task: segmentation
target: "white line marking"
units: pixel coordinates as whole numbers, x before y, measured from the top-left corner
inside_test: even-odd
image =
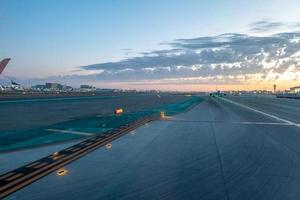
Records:
[[[261,125],[282,125],[289,126],[294,124],[283,123],[279,123],[265,122],[234,122],[232,123],[243,124],[252,124],[256,125],[254,124]]]
[[[235,121],[237,122],[233,121],[216,121],[210,120],[212,121],[198,120],[164,120],[166,121],[170,121],[187,122],[191,122],[208,123],[219,123],[236,124],[247,124],[251,125],[252,124],[257,125],[255,124],[262,125],[279,125],[290,126],[294,124],[291,124],[279,122],[266,122],[250,121],[240,121],[242,122]]]
[[[279,121],[281,121],[290,125],[297,126],[295,127],[300,127],[300,124],[295,123],[291,121],[284,119],[268,113],[258,110],[257,110],[253,108],[231,100],[223,98],[220,98],[225,101],[236,105],[250,110],[255,112],[269,117],[275,119]]]
[[[57,132],[64,133],[68,133],[81,135],[90,136],[94,135],[96,134],[84,132],[74,131],[68,130],[54,129],[46,129],[46,131]]]

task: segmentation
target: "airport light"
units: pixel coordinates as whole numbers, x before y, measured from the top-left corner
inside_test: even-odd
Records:
[[[134,134],[136,133],[135,130],[134,130],[130,131],[131,136],[132,135],[136,135]]]
[[[115,109],[114,114],[119,115],[123,113],[123,109],[121,108],[117,108],[119,109]]]
[[[63,168],[58,170],[56,171],[58,172],[56,172],[58,176],[63,176],[67,174],[68,172],[69,171]]]
[[[54,152],[52,155],[52,159],[55,160],[57,160],[60,156],[59,157],[59,152]]]
[[[51,159],[56,160],[60,157],[59,156],[55,156]]]
[[[165,112],[164,111],[160,111],[160,118],[164,118],[165,116]]]
[[[109,144],[106,144],[106,149],[111,149],[112,148],[112,144],[111,143],[107,143]]]

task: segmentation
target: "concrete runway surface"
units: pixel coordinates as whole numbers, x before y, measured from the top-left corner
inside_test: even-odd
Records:
[[[111,148],[101,148],[66,166],[67,172],[63,177],[53,173],[16,192],[5,199],[13,199],[32,200],[39,199],[68,199],[73,200],[88,199],[202,199],[253,200],[257,199],[288,200],[300,199],[300,129],[298,125],[300,121],[300,101],[274,98],[240,97],[230,97],[225,100],[207,97],[204,101],[189,111],[164,120],[152,122],[112,142]],[[238,104],[231,103],[227,100],[232,100]]]

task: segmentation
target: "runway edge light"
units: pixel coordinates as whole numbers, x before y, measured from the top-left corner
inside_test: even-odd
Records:
[[[160,118],[164,118],[165,116],[165,112],[164,111],[160,111]]]
[[[121,108],[117,108],[116,110],[115,108],[114,114],[122,114],[123,113],[123,109]]]
[[[63,176],[67,174],[68,172],[69,171],[63,168],[58,170],[57,171],[57,175],[59,176]]]

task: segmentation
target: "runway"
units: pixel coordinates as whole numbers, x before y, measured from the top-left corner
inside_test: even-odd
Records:
[[[43,177],[56,170],[66,172],[66,170],[60,168],[75,160],[76,160],[90,152],[105,145],[109,148],[112,146],[110,142],[133,130],[142,125],[158,118],[158,115],[150,115],[152,116],[144,117],[135,121],[128,125],[119,127],[119,128],[101,135],[92,137],[79,143],[75,145],[58,152],[54,152],[54,153],[48,156],[6,173],[0,176],[0,197],[1,199]]]
[[[216,98],[206,97],[204,101],[189,111],[178,115],[149,123],[113,141],[111,148],[100,148],[63,167],[69,172],[63,176],[59,176],[54,172],[10,195],[7,199],[33,200],[38,199],[136,199],[191,199],[262,200],[266,199],[279,200],[300,199],[300,127],[296,125],[300,124],[300,101],[274,98],[240,97],[230,97],[225,100]]]

